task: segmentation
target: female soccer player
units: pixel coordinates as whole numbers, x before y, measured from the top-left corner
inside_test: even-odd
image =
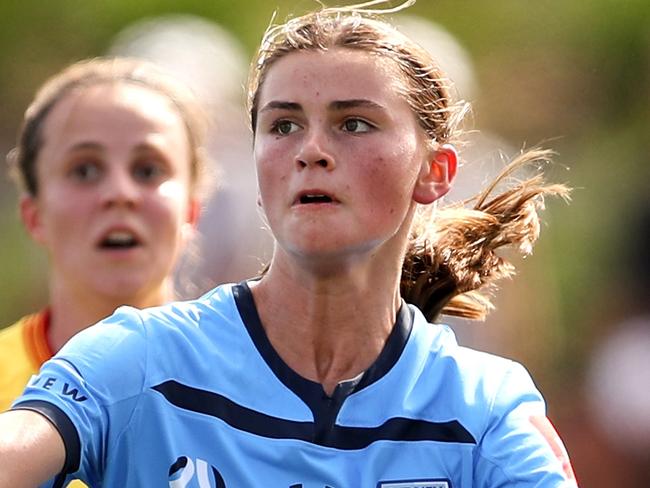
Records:
[[[196,103],[188,91],[148,63],[124,59],[99,59],[79,63],[67,68],[46,82],[27,111],[17,147],[10,157],[13,173],[21,187],[20,213],[24,224],[31,237],[46,249],[49,259],[49,304],[41,311],[23,318],[0,333],[0,411],[4,411],[21,393],[30,377],[75,333],[109,315],[121,304],[144,307],[162,304],[173,299],[172,272],[179,253],[192,233],[198,214],[197,185],[202,163],[202,123]]]
[[[58,473],[59,484],[72,475],[102,486],[240,487],[269,486],[285,488],[575,486],[562,445],[545,418],[544,402],[524,369],[511,361],[459,347],[447,327],[430,323],[440,311],[479,316],[486,304],[473,291],[511,270],[493,251],[508,242],[525,249],[537,236],[536,203],[545,195],[565,192],[563,187],[545,186],[536,177],[492,199],[488,188],[469,210],[454,209],[428,220],[415,220],[421,207],[431,206],[448,191],[459,162],[453,145],[456,117],[443,77],[427,53],[363,8],[382,3],[377,0],[353,8],[325,9],[290,21],[267,32],[251,75],[250,103],[261,204],[277,243],[271,265],[261,279],[221,286],[198,300],[141,311],[127,307],[73,339],[43,370],[10,412],[0,418],[0,462],[14,472],[4,478],[13,481],[29,466],[30,487]]]

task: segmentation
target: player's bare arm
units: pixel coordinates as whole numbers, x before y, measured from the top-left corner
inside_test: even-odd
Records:
[[[26,410],[17,410],[0,414],[0,463],[0,488],[33,488],[49,479],[62,469],[65,457],[65,450],[63,442],[57,430],[45,417],[38,413]]]

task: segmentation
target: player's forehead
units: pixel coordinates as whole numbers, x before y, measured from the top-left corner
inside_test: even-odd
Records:
[[[373,96],[389,101],[397,97],[401,99],[404,88],[403,78],[395,62],[390,58],[374,53],[355,49],[341,48],[334,48],[326,50],[304,50],[289,53],[276,61],[269,69],[260,90],[258,108],[262,108],[271,100],[289,100],[296,96],[308,97],[313,100],[342,99],[362,99]]]
[[[183,119],[166,97],[148,88],[128,83],[119,82],[96,84],[70,94],[59,102],[45,120],[42,132],[43,144],[39,151],[36,169],[42,182],[46,181],[46,174],[66,166],[69,158],[94,155],[102,157],[106,163],[129,160],[136,154],[142,154],[147,151],[154,151],[165,157],[169,164],[180,169],[190,165],[190,143]]]
[[[79,86],[69,91],[56,102],[45,120],[46,124],[55,125],[63,123],[67,120],[74,120],[82,117],[87,114],[103,113],[116,110],[126,111],[143,118],[154,120],[166,120],[171,116],[176,119],[181,117],[170,98],[154,88],[124,80],[103,80],[95,83]]]

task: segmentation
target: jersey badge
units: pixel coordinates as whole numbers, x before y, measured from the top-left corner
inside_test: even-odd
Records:
[[[213,466],[209,466],[207,462],[198,458],[194,460],[186,456],[181,456],[169,467],[169,488],[186,488],[192,483],[198,483],[199,488],[225,488],[226,486],[224,481],[217,469]]]
[[[436,479],[434,480],[401,480],[381,481],[377,484],[377,488],[451,488],[451,483],[447,480]]]

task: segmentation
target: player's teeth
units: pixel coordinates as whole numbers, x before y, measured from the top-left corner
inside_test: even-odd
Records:
[[[134,240],[134,236],[130,232],[122,231],[114,231],[108,235],[106,240],[113,242],[119,243],[123,243],[130,242]]]

